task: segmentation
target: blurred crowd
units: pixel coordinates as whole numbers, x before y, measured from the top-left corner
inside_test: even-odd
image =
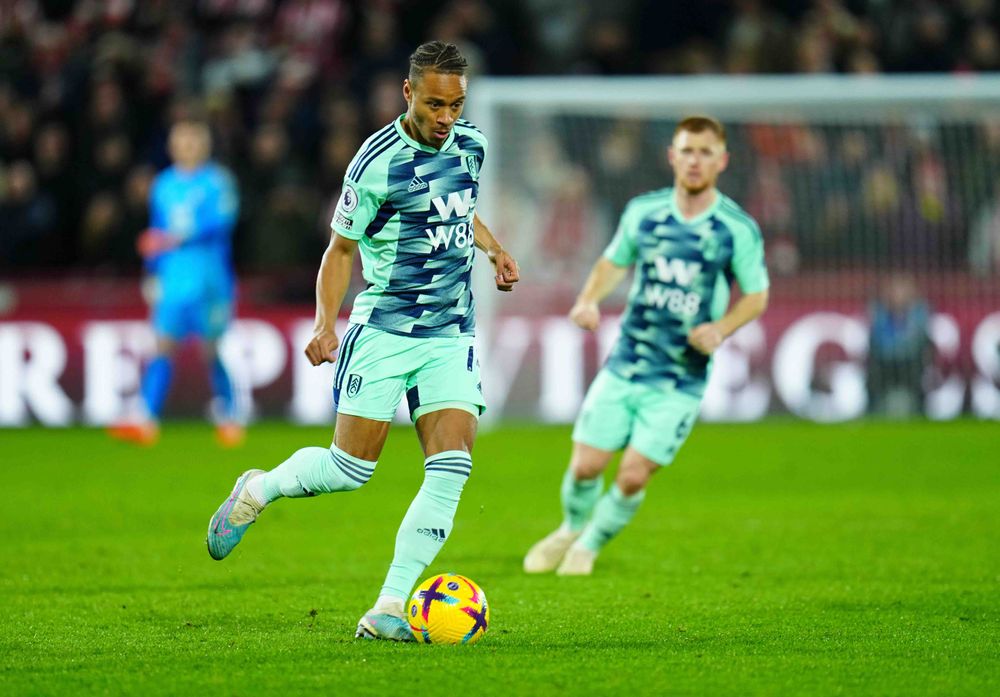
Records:
[[[765,235],[772,275],[793,275],[803,270],[848,269],[876,263],[882,268],[915,272],[962,271],[981,276],[1000,275],[1000,121],[988,115],[967,121],[937,120],[925,114],[918,119],[893,119],[880,123],[854,117],[829,117],[820,122],[727,123],[730,163],[718,186],[757,219]],[[593,258],[606,243],[627,200],[643,191],[669,185],[672,175],[665,150],[676,122],[668,119],[565,115],[541,119],[529,109],[507,109],[502,127],[507,133],[532,132],[522,143],[508,134],[509,149],[499,155],[503,218],[498,227],[513,236],[507,241],[529,275],[574,289],[587,269],[577,260]]]
[[[984,71],[1000,69],[1000,4],[994,0],[773,0],[704,0],[695,4],[649,0],[313,0],[0,0],[0,268],[7,272],[48,267],[133,272],[139,267],[133,239],[147,224],[147,197],[154,173],[168,164],[164,142],[170,123],[183,113],[207,113],[213,130],[216,158],[234,170],[243,202],[236,237],[236,262],[244,270],[314,264],[326,243],[330,215],[346,166],[364,137],[403,111],[401,84],[409,52],[424,39],[437,38],[458,42],[478,75],[573,74]],[[948,153],[919,144],[907,158],[870,157],[883,134],[860,130],[833,134],[806,132],[795,140],[802,148],[785,158],[751,157],[752,186],[734,192],[778,239],[793,238],[797,200],[795,167],[839,167],[854,188],[831,197],[820,216],[825,237],[792,244],[794,255],[824,255],[853,213],[858,197],[924,227],[972,226],[969,216],[982,214],[1000,228],[1000,212],[959,205],[947,190]],[[574,201],[591,188],[585,158],[575,159],[570,177],[558,180],[563,210],[541,214],[562,232],[552,237],[553,255],[573,243]],[[635,172],[630,148],[643,137],[635,125],[623,124],[602,148],[614,167]],[[758,154],[775,134],[748,131],[735,136]],[[1000,137],[993,129],[969,135],[995,158]],[[973,241],[933,228],[952,251]],[[594,220],[602,221],[614,214],[597,211]],[[607,212],[622,203],[609,199]]]

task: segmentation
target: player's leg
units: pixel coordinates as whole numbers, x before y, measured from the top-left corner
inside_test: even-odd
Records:
[[[159,435],[159,422],[172,380],[174,356],[178,345],[178,338],[183,336],[183,329],[179,326],[180,314],[168,312],[168,316],[153,324],[156,331],[156,354],[147,366],[143,374],[140,385],[140,393],[142,400],[142,413],[130,416],[110,427],[107,432],[114,438],[143,445],[152,445],[157,442]],[[173,331],[172,335],[164,331]]]
[[[402,395],[404,378],[395,373],[390,358],[395,350],[390,339],[382,344],[360,341],[361,327],[355,326],[346,332],[338,361],[334,389],[335,398],[338,408],[337,425],[333,442],[329,448],[303,447],[271,471],[251,470],[241,476],[229,497],[224,501],[210,521],[208,539],[209,553],[216,559],[224,558],[239,542],[265,506],[282,497],[297,498],[358,489],[371,478],[388,433],[389,425]],[[369,378],[362,389],[342,389],[343,381],[355,370],[364,371]]]
[[[636,385],[628,402],[634,413],[631,435],[614,483],[598,502],[591,519],[578,538],[571,546],[556,573],[562,575],[586,575],[591,573],[596,558],[601,549],[632,520],[645,496],[645,491],[651,476],[663,466],[670,464],[688,435],[696,419],[700,405],[699,398],[674,390]]]
[[[369,638],[385,638],[388,623],[398,627],[398,633],[389,634],[388,638],[410,641],[412,636],[404,614],[405,604],[411,590],[427,567],[435,558],[452,531],[454,518],[463,489],[472,469],[471,451],[477,426],[477,418],[471,412],[476,406],[468,403],[468,410],[460,408],[446,408],[422,414],[416,421],[416,429],[425,455],[423,483],[409,507],[397,532],[394,555],[375,606],[358,623],[358,636]]]
[[[210,555],[217,560],[224,559],[241,540],[247,529],[257,518],[266,506],[280,498],[300,498],[329,493],[357,490],[373,476],[377,460],[388,433],[389,421],[379,421],[342,414],[338,416],[334,442],[329,448],[309,447],[301,448],[271,471],[255,469],[245,472],[237,481],[230,495],[210,520],[207,542]]]
[[[216,439],[223,447],[235,447],[242,444],[245,438],[244,415],[239,412],[233,379],[219,352],[219,341],[231,324],[233,317],[233,287],[227,284],[224,288],[215,289],[204,297],[199,306],[196,332],[202,339],[202,356],[209,376],[213,394],[212,415],[216,428]]]
[[[589,519],[602,492],[603,479],[602,475],[614,454],[613,451],[596,448],[581,442],[574,442],[570,463],[564,475],[560,491],[560,496],[563,512],[563,521],[559,528],[542,539],[530,548],[523,561],[523,568],[528,573],[542,573],[552,571],[558,567],[570,545],[578,538]]]
[[[422,342],[418,350],[423,356],[422,364],[407,382],[407,399],[424,455],[424,480],[408,509],[398,530],[393,558],[376,604],[358,623],[358,637],[410,640],[411,636],[408,623],[403,617],[405,603],[413,587],[451,534],[454,518],[463,489],[472,469],[471,453],[479,416],[485,407],[480,386],[479,366],[471,338],[438,338]],[[398,633],[388,634],[378,626],[379,621],[399,627]]]
[[[213,396],[212,416],[215,422],[217,442],[224,447],[235,447],[241,445],[245,439],[244,419],[238,409],[233,379],[220,354],[218,339],[206,339],[202,345],[202,356],[210,378]]]
[[[587,575],[591,573],[595,559],[600,550],[631,521],[645,496],[645,489],[651,478],[662,466],[630,446],[624,452],[614,483],[597,503],[592,517],[577,539],[568,549],[557,570],[558,575]]]
[[[603,489],[603,473],[615,453],[626,445],[631,432],[633,415],[629,408],[630,384],[607,371],[601,371],[589,388],[573,431],[573,451],[569,467],[563,477],[560,493],[564,519],[560,527],[532,546],[524,558],[524,570],[529,573],[542,573],[556,569],[570,546],[579,536],[590,517]]]

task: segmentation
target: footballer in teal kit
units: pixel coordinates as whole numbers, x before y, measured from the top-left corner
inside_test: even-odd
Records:
[[[409,75],[402,85],[408,111],[368,138],[349,165],[331,225],[334,232],[318,273],[315,334],[305,351],[311,363],[335,362],[333,397],[337,412],[334,440],[330,448],[302,448],[272,471],[247,470],[210,521],[207,542],[212,558],[221,559],[228,555],[265,507],[277,499],[356,490],[372,477],[395,411],[405,397],[424,453],[424,481],[399,527],[393,559],[375,605],[359,619],[355,636],[369,639],[414,640],[403,610],[411,590],[450,534],[455,511],[472,466],[471,452],[478,420],[485,406],[474,339],[475,325],[471,273],[476,247],[486,253],[495,270],[496,288],[508,292],[518,280],[517,265],[476,214],[480,174],[487,152],[487,139],[474,125],[460,118],[466,99],[466,61],[454,45],[436,41],[419,46],[410,59]],[[335,333],[335,322],[349,284],[353,259],[360,252],[366,288],[355,299],[349,325],[342,338]]]
[[[650,477],[660,468],[671,463],[696,421],[715,349],[737,329],[761,314],[767,306],[769,284],[760,230],[754,220],[714,185],[728,162],[724,127],[712,118],[691,117],[678,124],[668,155],[675,174],[675,186],[637,196],[626,205],[614,238],[595,265],[569,316],[583,329],[594,330],[600,321],[598,304],[635,268],[619,337],[606,362],[589,389],[574,428],[571,461],[562,483],[563,524],[529,550],[523,562],[528,573],[555,571],[561,575],[590,575],[599,550],[631,521],[642,500]],[[615,452],[624,450],[615,480],[603,493],[603,473]],[[730,287],[735,280],[743,296],[730,307]]]

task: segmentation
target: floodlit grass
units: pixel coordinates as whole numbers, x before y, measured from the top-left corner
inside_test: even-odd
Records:
[[[160,446],[143,450],[109,441],[96,430],[0,431],[0,694],[431,694],[943,694],[1000,695],[1000,427],[991,423],[809,425],[792,421],[745,426],[698,425],[674,466],[657,476],[634,524],[605,550],[591,578],[528,577],[519,569],[523,552],[558,523],[558,487],[568,452],[569,429],[513,425],[481,436],[454,533],[430,571],[455,570],[480,582],[491,601],[492,625],[487,636],[474,647],[435,647],[354,641],[354,625],[376,596],[391,555],[396,528],[420,481],[422,460],[412,430],[394,429],[373,481],[359,492],[275,503],[228,560],[214,563],[203,547],[207,521],[238,473],[252,466],[271,467],[302,445],[329,443],[329,431],[265,423],[254,428],[243,450],[219,451],[203,424],[167,424]]]

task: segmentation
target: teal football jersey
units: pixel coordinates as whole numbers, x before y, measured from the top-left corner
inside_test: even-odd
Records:
[[[731,283],[735,280],[745,294],[764,291],[769,284],[760,229],[754,220],[731,199],[718,192],[714,205],[694,219],[685,220],[678,211],[673,187],[637,196],[627,204],[615,235],[603,255],[618,266],[636,265],[619,338],[608,357],[606,367],[618,376],[632,381],[669,384],[692,395],[702,396],[712,361],[689,345],[686,338],[695,326],[719,319],[728,309]]]
[[[367,288],[356,297],[349,321],[408,336],[458,336],[475,334],[474,303],[471,287],[471,271],[475,252],[473,222],[478,193],[478,180],[487,149],[487,140],[473,124],[459,119],[439,151],[416,141],[405,134],[400,117],[367,139],[348,167],[341,196],[330,225],[338,235],[358,241]]]

